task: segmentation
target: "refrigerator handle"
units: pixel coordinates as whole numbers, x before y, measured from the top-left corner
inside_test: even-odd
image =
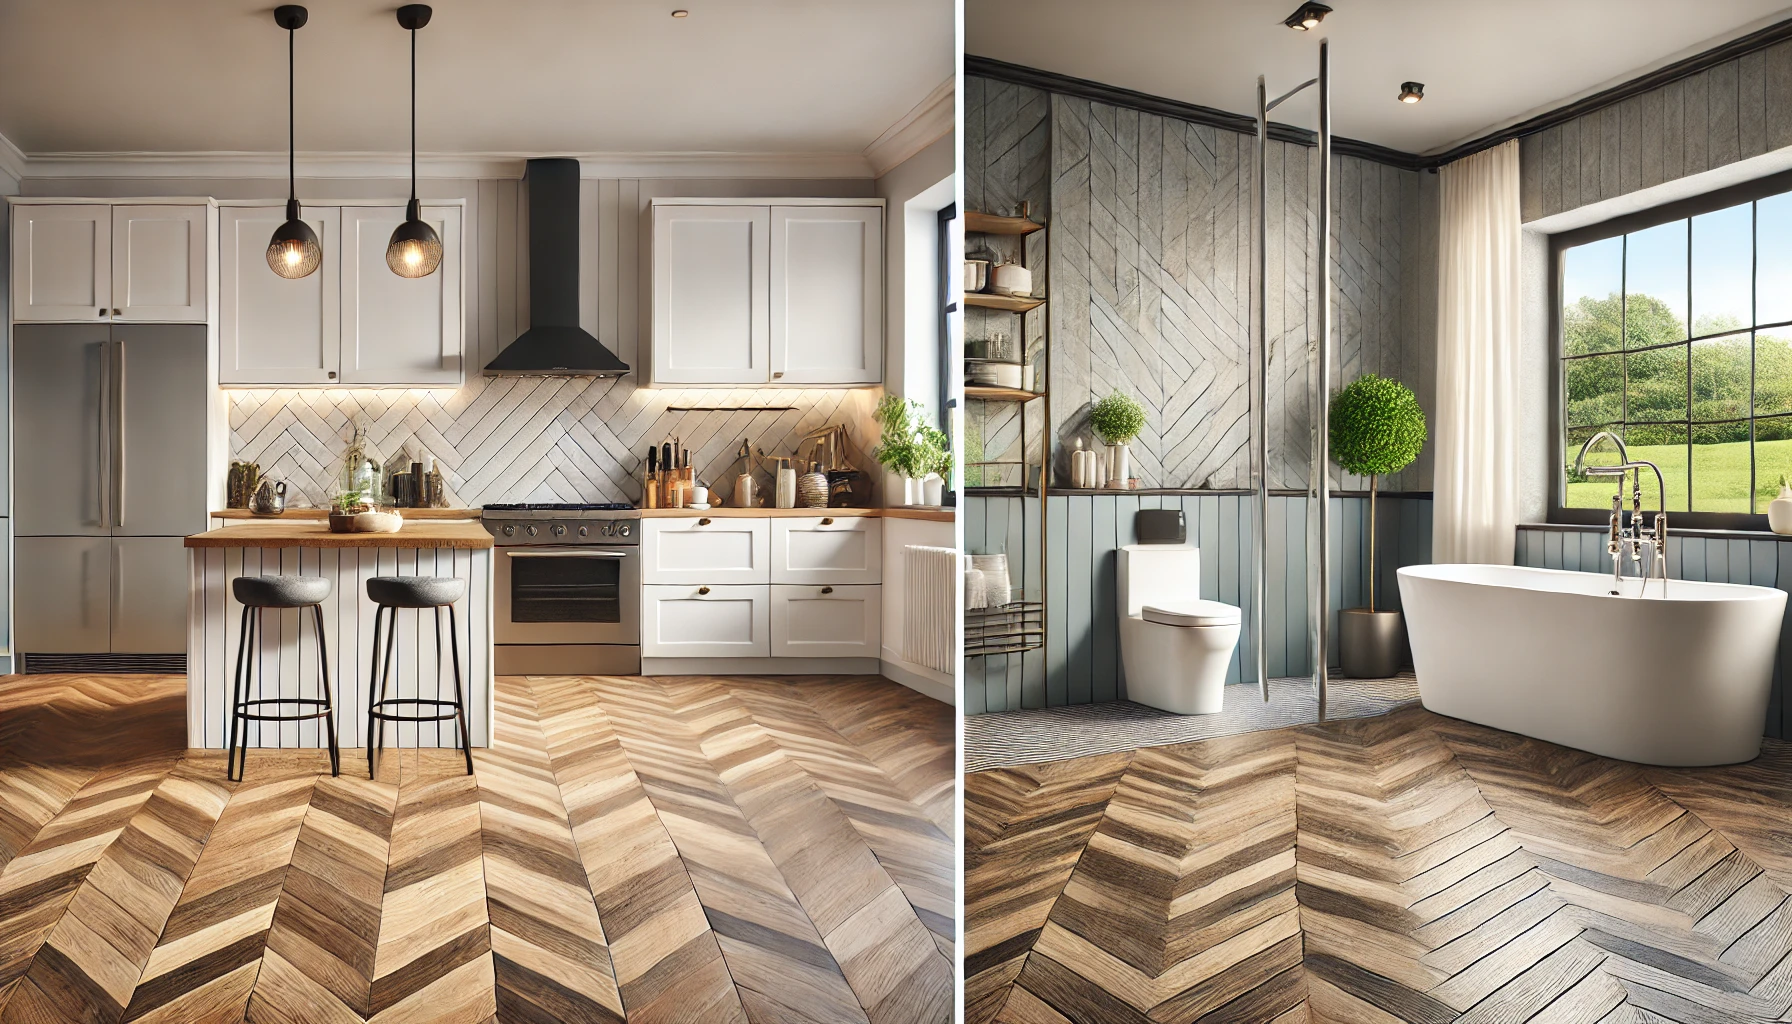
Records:
[[[100,349],[98,394],[96,404],[100,420],[99,429],[96,436],[96,489],[99,505],[99,526],[108,527],[112,518],[109,498],[110,440],[112,430],[110,422],[111,364],[108,342],[100,342]]]
[[[117,367],[114,387],[116,444],[114,458],[116,481],[115,497],[117,509],[115,526],[121,529],[125,527],[126,505],[126,461],[125,396],[127,384],[126,361],[126,343],[121,340],[115,342]]]

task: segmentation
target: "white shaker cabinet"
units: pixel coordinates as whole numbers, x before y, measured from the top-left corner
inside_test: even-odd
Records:
[[[769,316],[768,305],[770,208],[760,206],[655,206],[653,212],[653,283],[652,362],[654,383],[713,384],[764,382],[769,379]]]
[[[11,299],[14,322],[70,322],[103,321],[110,318],[112,259],[111,206],[98,204],[40,205],[19,203],[12,211]]]
[[[390,236],[405,219],[404,206],[388,207],[344,207],[341,214],[341,379],[345,385],[460,385],[462,378],[461,246],[448,241],[461,239],[461,207],[423,206],[422,215],[445,242],[439,270],[423,278],[401,278],[388,267],[385,256]]]
[[[705,516],[697,518],[645,518],[641,525],[642,582],[650,584],[763,584],[770,581],[771,522],[767,519]]]
[[[220,382],[226,386],[457,387],[464,381],[463,207],[457,204],[424,205],[424,217],[440,233],[445,251],[439,269],[425,278],[412,279],[396,276],[385,263],[385,249],[393,230],[404,220],[404,206],[400,205],[305,206],[302,215],[318,236],[324,255],[317,272],[292,281],[274,274],[266,263],[267,240],[284,219],[284,206],[225,206],[221,211]]]
[[[111,317],[116,321],[139,322],[200,323],[208,321],[208,272],[207,265],[210,207],[197,205],[120,205],[111,207]]]
[[[12,298],[14,322],[207,322],[209,206],[201,203],[180,205],[111,205],[103,203],[17,204],[12,211]]]
[[[881,585],[822,586],[774,585],[770,587],[770,636],[772,657],[875,658],[881,655]]]
[[[340,367],[340,209],[324,207],[303,207],[302,218],[316,234],[324,253],[322,264],[311,275],[291,281],[272,272],[265,257],[270,237],[285,220],[284,207],[231,207],[221,209],[220,326],[220,383],[227,385],[337,385]]]
[[[875,207],[801,207],[773,207],[771,212],[770,313],[770,364],[772,384],[861,384],[881,381],[883,356],[883,272],[882,209]]]
[[[641,655],[647,658],[769,657],[771,653],[770,626],[770,587],[762,585],[643,585]]]
[[[651,378],[654,385],[755,386],[875,384],[882,380],[884,305],[882,202],[846,200],[733,200],[655,199],[651,210]]]

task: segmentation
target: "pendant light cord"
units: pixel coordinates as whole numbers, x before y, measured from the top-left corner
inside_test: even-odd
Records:
[[[411,29],[411,164],[412,189],[411,199],[414,204],[417,199],[416,183],[417,179],[416,114],[417,89],[416,82],[416,29]]]
[[[289,29],[289,200],[296,201],[296,159],[295,155],[296,139],[295,125],[296,111],[295,94],[296,90],[295,63],[295,49],[296,29]]]

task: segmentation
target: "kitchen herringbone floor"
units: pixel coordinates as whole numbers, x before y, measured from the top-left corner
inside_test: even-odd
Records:
[[[475,752],[476,776],[461,775],[458,751],[388,752],[378,782],[353,775],[365,754],[343,751],[343,777],[329,777],[321,751],[252,751],[244,782],[226,782],[222,753],[184,750],[182,678],[32,676],[0,679],[0,1021],[311,1022],[941,1022],[950,1018],[953,945],[953,711],[884,680],[827,678],[782,682],[734,679],[500,678],[494,747]]]
[[[1776,742],[1753,764],[1720,769],[1662,770],[1618,762],[1411,709],[1383,716],[982,772],[966,778],[966,996],[971,1024],[1262,1022],[1485,1022],[1555,1024],[1741,1024],[1792,1019],[1792,746]]]

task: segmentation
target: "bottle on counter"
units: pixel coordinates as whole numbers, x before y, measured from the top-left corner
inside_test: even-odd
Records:
[[[649,445],[644,472],[642,494],[642,507],[649,509],[659,508],[658,447]]]
[[[780,457],[776,461],[777,465],[776,478],[776,507],[782,509],[796,508],[797,480],[796,470],[790,458]]]

